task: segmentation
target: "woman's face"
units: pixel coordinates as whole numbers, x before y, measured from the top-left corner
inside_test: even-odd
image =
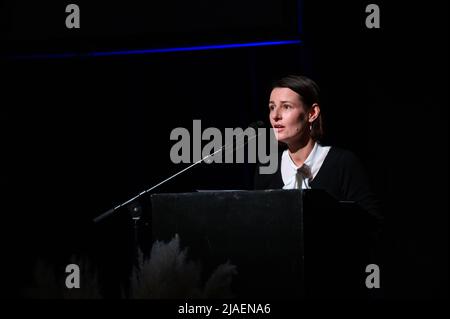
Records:
[[[269,106],[270,111],[269,116],[271,124],[274,129],[277,140],[284,143],[289,144],[298,142],[302,136],[302,134],[308,126],[307,113],[303,104],[300,99],[300,95],[288,88],[274,88],[271,93],[270,97]]]

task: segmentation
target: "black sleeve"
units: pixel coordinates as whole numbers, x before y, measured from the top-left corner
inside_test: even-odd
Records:
[[[345,200],[349,200],[357,202],[361,207],[371,215],[380,221],[382,220],[382,213],[381,204],[371,188],[369,178],[363,165],[356,155],[351,152],[346,151],[343,155],[342,162],[343,169],[341,175],[341,191]]]

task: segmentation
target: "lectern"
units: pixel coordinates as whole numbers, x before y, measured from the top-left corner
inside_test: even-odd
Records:
[[[152,210],[151,221],[152,237],[153,241],[167,242],[177,235],[182,249],[186,249],[188,258],[202,267],[202,280],[206,281],[208,277],[218,266],[228,262],[237,270],[230,283],[233,296],[239,298],[287,299],[325,297],[364,297],[367,289],[365,285],[365,268],[369,260],[370,245],[369,238],[373,220],[353,202],[339,202],[322,190],[265,190],[263,191],[218,191],[187,193],[171,193],[153,194],[151,198]]]

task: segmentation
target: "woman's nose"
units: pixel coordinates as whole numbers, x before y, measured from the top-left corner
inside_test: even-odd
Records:
[[[273,110],[271,115],[273,120],[276,121],[281,119],[281,113],[280,113],[278,108],[277,108],[273,109]]]

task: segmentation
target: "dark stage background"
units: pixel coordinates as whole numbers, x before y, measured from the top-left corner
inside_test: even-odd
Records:
[[[90,224],[92,218],[185,167],[170,163],[169,152],[174,142],[169,140],[170,130],[181,126],[192,130],[192,119],[202,119],[202,127],[243,127],[258,119],[267,120],[267,102],[271,82],[281,76],[292,73],[304,74],[316,80],[322,90],[322,108],[325,118],[327,143],[353,150],[365,164],[374,187],[385,205],[386,227],[382,248],[384,261],[381,271],[385,297],[390,298],[442,298],[448,296],[448,27],[448,8],[445,2],[396,3],[376,1],[381,10],[381,29],[368,29],[364,26],[366,1],[273,1],[183,2],[179,1],[145,5],[128,2],[118,5],[77,2],[81,9],[81,30],[65,30],[65,2],[28,4],[4,0],[1,9],[3,47],[1,73],[3,78],[1,108],[2,132],[2,185],[5,189],[2,228],[5,273],[10,286],[5,297],[21,297],[30,281],[35,261],[42,257],[62,268],[73,253],[91,253],[109,272],[103,275],[112,298],[121,292],[108,278],[126,278],[129,268],[125,257],[132,239],[128,217],[125,212],[113,226],[97,229]],[[253,165],[215,164],[199,166],[168,183],[157,192],[193,191],[197,189],[252,189]],[[198,51],[100,57],[85,56],[86,52],[300,39],[301,44]],[[14,59],[25,54],[76,52],[79,57]]]

